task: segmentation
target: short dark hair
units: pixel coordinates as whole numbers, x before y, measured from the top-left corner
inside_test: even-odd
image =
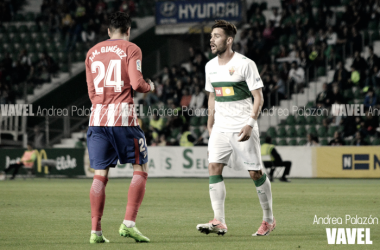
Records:
[[[108,26],[111,32],[113,32],[118,29],[119,29],[122,34],[127,32],[127,31],[131,26],[132,21],[128,13],[120,12],[114,12],[116,13],[111,13],[108,17],[108,21],[109,25]]]
[[[212,26],[212,30],[216,28],[220,28],[223,29],[227,36],[230,37],[235,38],[236,32],[237,34],[237,29],[235,25],[224,20],[215,20],[215,24]]]

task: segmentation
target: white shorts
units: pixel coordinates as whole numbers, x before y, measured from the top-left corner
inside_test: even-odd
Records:
[[[249,170],[253,170],[257,171],[261,169],[262,162],[261,157],[259,134],[258,129],[253,128],[252,130],[251,137],[246,141],[242,142],[238,142],[238,133],[232,133],[224,132],[212,131],[209,141],[208,146],[208,157],[209,163],[222,163],[226,165],[232,166],[235,170],[244,169]]]

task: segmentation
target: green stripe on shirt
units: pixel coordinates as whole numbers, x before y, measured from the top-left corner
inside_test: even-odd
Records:
[[[215,101],[220,102],[227,102],[243,100],[248,98],[252,96],[247,84],[245,80],[240,82],[213,82],[211,83],[214,88],[214,89],[220,87],[233,87],[234,93],[234,95],[230,96],[217,96],[215,92]]]

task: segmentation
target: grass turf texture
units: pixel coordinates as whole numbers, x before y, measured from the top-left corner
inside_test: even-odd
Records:
[[[206,235],[199,233],[196,229],[196,224],[207,222],[213,218],[209,196],[207,179],[148,179],[145,197],[137,217],[137,225],[141,232],[151,239],[151,243],[136,244],[132,239],[120,237],[117,231],[124,217],[128,188],[131,179],[111,179],[108,183],[106,191],[106,204],[102,224],[103,233],[112,243],[89,245],[91,224],[90,215],[89,192],[92,180],[86,179],[43,179],[25,180],[17,179],[13,181],[0,181],[0,249],[182,249],[308,249],[380,249],[380,225],[345,225],[345,215],[372,216],[380,217],[380,184],[378,180],[295,180],[291,183],[281,183],[277,181],[272,184],[274,204],[274,212],[277,222],[277,228],[269,237],[252,237],[251,234],[255,232],[261,223],[262,213],[253,181],[246,179],[225,179],[227,191],[226,206],[226,218],[229,232],[224,236],[218,236],[214,234]],[[327,245],[325,227],[371,227],[371,239],[374,245]],[[315,214],[319,217],[334,216],[343,218],[343,225],[312,225]]]

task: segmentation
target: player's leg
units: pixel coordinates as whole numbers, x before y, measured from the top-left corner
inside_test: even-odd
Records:
[[[225,134],[219,133],[215,131],[212,135],[209,142],[209,162],[210,162],[208,167],[209,171],[209,191],[212,208],[214,212],[214,219],[208,223],[202,224],[198,224],[197,228],[200,232],[208,234],[209,233],[216,233],[219,235],[224,235],[227,231],[227,227],[225,221],[225,212],[224,210],[225,206],[226,190],[225,185],[222,174],[224,165],[226,165],[230,156],[232,152],[232,148],[229,144],[228,138]]]
[[[291,167],[291,162],[289,161],[283,161],[282,164],[285,168],[285,169],[281,178],[280,177],[280,181],[286,182],[290,182],[291,181],[287,179],[286,176],[289,175]]]
[[[9,165],[7,169],[4,170],[5,173],[9,172],[10,170],[14,169],[12,175],[13,176],[9,179],[11,180],[15,179],[15,177],[17,174],[19,170],[19,169],[24,165],[20,163],[17,163]]]
[[[249,171],[250,176],[254,182],[262,209],[263,209],[263,220],[261,225],[257,231],[253,236],[261,236],[268,235],[272,231],[273,231],[276,225],[276,222],[273,215],[272,203],[272,199],[271,184],[268,178],[265,173],[263,175],[262,170],[254,171]]]
[[[92,227],[91,232],[90,243],[100,243],[109,242],[103,235],[101,227],[101,221],[103,214],[106,196],[105,191],[108,180],[108,175],[109,167],[113,167],[117,159],[116,153],[111,144],[108,140],[104,132],[105,128],[99,127],[89,127],[88,134],[87,132],[88,149],[91,167],[95,170],[95,174],[93,178],[93,182],[91,186],[90,192],[91,214]]]
[[[148,175],[148,168],[146,163],[141,165],[135,164],[133,165],[134,171],[128,193],[128,199],[125,216],[124,220],[120,227],[119,232],[121,236],[134,238],[136,242],[150,242],[149,238],[141,234],[141,233],[137,228],[135,223],[139,208],[143,200],[145,192],[146,183]]]
[[[93,182],[91,186],[90,193],[91,213],[91,217],[92,225],[91,232],[90,243],[100,243],[109,242],[103,235],[101,227],[101,219],[103,215],[104,208],[106,196],[105,191],[106,185],[108,181],[108,174],[109,168],[102,170],[95,170],[95,174],[93,178]]]
[[[118,150],[119,158],[122,163],[133,163],[134,172],[128,192],[128,199],[125,216],[123,222],[119,228],[119,232],[121,236],[133,238],[136,242],[150,242],[149,238],[141,234],[141,233],[136,226],[136,219],[139,208],[143,200],[145,193],[146,183],[148,175],[148,168],[147,163],[148,159],[147,148],[143,131],[138,127],[118,128],[120,136],[116,140],[119,146],[125,144],[127,148],[131,148],[132,150],[126,154],[121,153],[121,150]],[[128,138],[123,141],[119,141],[119,138]]]

